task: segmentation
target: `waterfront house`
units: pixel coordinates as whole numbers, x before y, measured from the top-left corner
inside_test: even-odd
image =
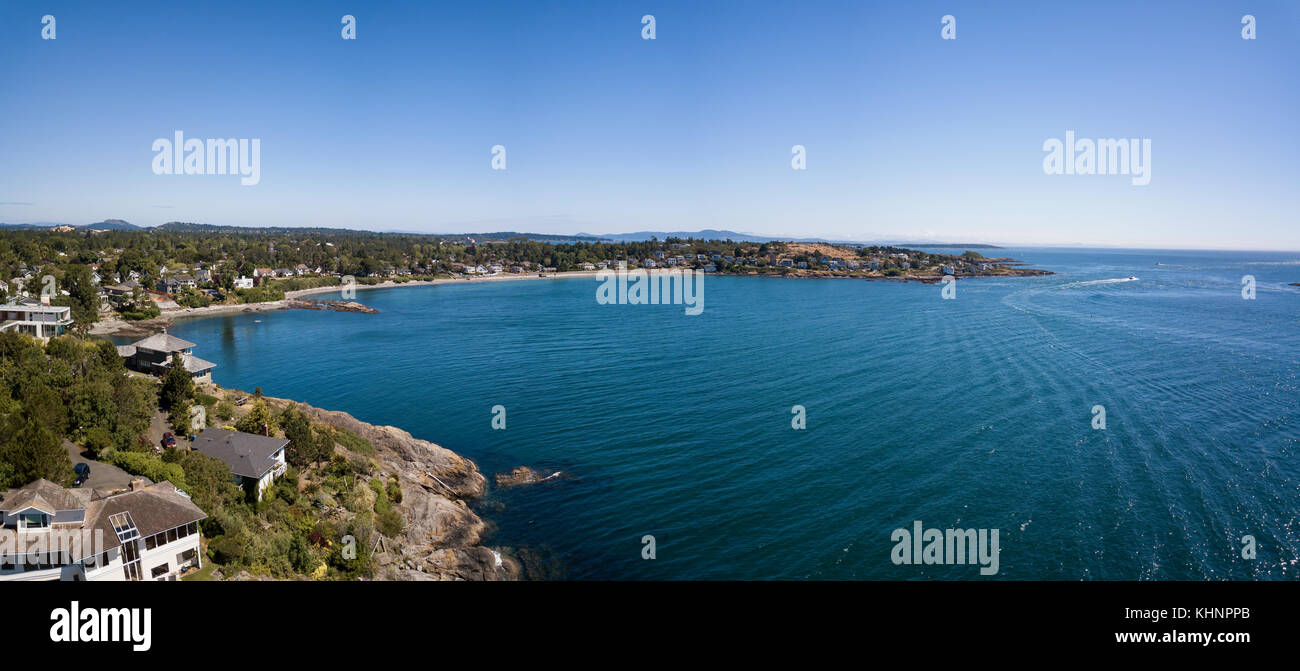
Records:
[[[0,331],[16,331],[44,340],[64,334],[73,323],[70,306],[50,306],[48,297],[43,297],[40,301],[25,298],[0,306]]]
[[[258,279],[266,277],[274,277],[275,271],[270,268],[255,268],[252,275],[254,279]]]
[[[273,481],[287,470],[285,449],[289,439],[270,437],[218,428],[207,428],[191,443],[191,448],[221,460],[229,467],[235,481],[251,493],[255,491],[256,500],[261,500],[263,492]]]
[[[196,344],[170,335],[164,331],[126,346],[117,346],[118,354],[124,358],[128,368],[148,374],[163,375],[172,364],[172,354],[179,354],[186,370],[196,382],[211,382],[211,372],[217,365],[201,359],[193,355],[192,350]]]
[[[0,494],[0,546],[18,550],[0,554],[0,581],[105,581],[176,580],[187,569],[201,567],[199,522],[207,515],[169,481],[147,486],[143,480],[134,480],[127,492],[110,494],[84,489],[68,489],[43,478],[29,484]]]
[[[253,288],[254,278],[246,277],[241,275],[233,280],[233,287],[237,289],[249,289]]]

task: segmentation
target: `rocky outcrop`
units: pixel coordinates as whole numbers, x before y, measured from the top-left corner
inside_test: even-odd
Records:
[[[377,426],[362,422],[344,412],[324,410],[300,403],[295,403],[312,421],[345,429],[369,441],[376,451],[373,459],[385,477],[395,473],[401,486],[402,502],[395,507],[405,519],[404,531],[389,545],[380,562],[379,578],[402,580],[511,580],[520,578],[521,569],[518,561],[480,544],[486,524],[467,504],[485,493],[486,480],[472,461],[433,443],[415,438],[410,433],[392,426]]]
[[[526,466],[520,466],[513,469],[508,473],[501,473],[493,476],[498,487],[510,487],[537,483],[555,479],[564,476],[562,472],[556,471],[544,476],[537,471]]]

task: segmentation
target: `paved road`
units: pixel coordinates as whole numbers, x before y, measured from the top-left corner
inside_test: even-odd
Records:
[[[91,473],[87,481],[81,487],[103,490],[110,490],[128,488],[132,479],[141,479],[152,485],[152,481],[142,476],[134,476],[113,465],[93,460],[84,456],[81,448],[70,441],[65,440],[64,445],[74,465],[80,463],[86,463],[90,465]]]

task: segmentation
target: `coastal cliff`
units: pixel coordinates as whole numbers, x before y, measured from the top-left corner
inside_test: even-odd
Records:
[[[480,544],[486,524],[468,505],[485,494],[486,480],[472,461],[436,444],[416,438],[400,428],[364,423],[345,412],[325,410],[294,401],[266,398],[273,405],[294,404],[313,421],[349,431],[369,441],[376,451],[373,461],[384,476],[396,475],[402,490],[402,502],[396,506],[407,524],[381,556],[378,578],[389,580],[516,580],[522,575],[519,562]]]

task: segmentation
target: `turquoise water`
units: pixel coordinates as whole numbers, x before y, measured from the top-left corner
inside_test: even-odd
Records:
[[[216,382],[350,412],[366,422],[395,425],[475,459],[487,476],[522,464],[571,476],[528,487],[491,491],[481,513],[495,525],[489,541],[523,555],[534,575],[587,579],[981,579],[976,566],[893,565],[891,532],[921,519],[926,527],[999,529],[1002,579],[1280,579],[1300,576],[1300,286],[1300,253],[1107,251],[1026,249],[998,252],[1059,273],[1043,278],[962,280],[955,300],[942,300],[939,286],[888,282],[707,277],[703,315],[687,317],[680,306],[598,306],[593,279],[479,283],[358,291],[356,299],[380,309],[380,315],[294,311],[204,319],[178,324],[171,332],[199,344],[196,353],[217,363]],[[1241,299],[1241,277],[1257,277],[1257,299]],[[493,431],[491,407],[506,406],[507,430]],[[807,430],[791,429],[793,405],[806,407]],[[656,536],[656,559],[642,559],[642,535]],[[1106,407],[1106,430],[1092,429],[1094,404]],[[1256,559],[1241,558],[1243,535],[1256,538]]]

